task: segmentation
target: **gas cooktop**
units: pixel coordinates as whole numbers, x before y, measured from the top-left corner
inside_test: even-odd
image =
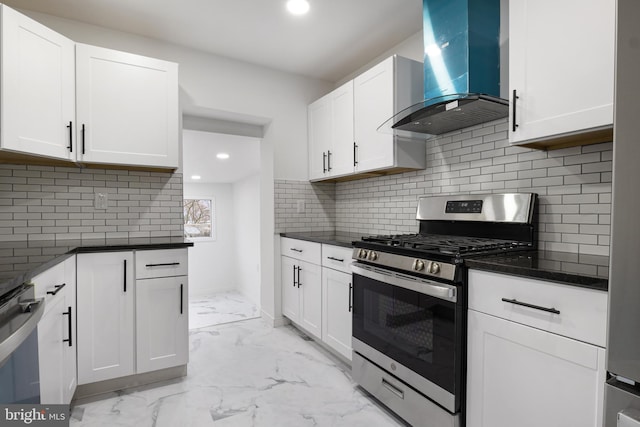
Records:
[[[380,250],[384,250],[389,247],[396,248],[404,248],[424,253],[425,255],[436,254],[452,255],[456,256],[482,254],[492,254],[515,250],[525,250],[533,248],[533,244],[529,242],[490,238],[444,235],[402,234],[404,235],[383,235],[363,237],[361,242],[366,242],[370,248],[379,244]]]

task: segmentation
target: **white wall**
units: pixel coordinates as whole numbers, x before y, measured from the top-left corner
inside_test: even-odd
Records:
[[[260,291],[260,218],[259,212],[260,202],[260,175],[255,175],[236,182],[232,185],[233,189],[233,205],[235,217],[234,235],[235,239],[235,266],[237,277],[237,290],[246,296],[259,307],[261,298]]]
[[[234,290],[237,288],[238,278],[236,272],[234,231],[236,224],[236,218],[234,211],[233,184],[196,184],[184,183],[184,198],[214,197],[215,201],[216,240],[208,241],[196,241],[193,247],[189,248],[189,296],[199,296]]]

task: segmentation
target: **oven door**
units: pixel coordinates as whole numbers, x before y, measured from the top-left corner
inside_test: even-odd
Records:
[[[459,290],[456,286],[428,280],[366,265],[354,264],[352,268],[353,277],[353,350],[414,388],[452,413],[459,412],[462,381],[464,311]]]
[[[37,324],[44,312],[44,299],[24,301],[19,302],[29,307],[23,312],[18,305],[14,305],[15,310],[0,317],[0,404],[25,404],[40,403],[40,393]],[[20,298],[16,297],[16,301]]]

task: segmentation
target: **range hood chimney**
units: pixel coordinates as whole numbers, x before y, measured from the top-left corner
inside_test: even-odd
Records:
[[[500,98],[500,50],[499,46],[500,24],[500,0],[423,0],[424,60],[424,100],[400,112],[383,124],[378,130],[437,135],[498,119],[508,117],[508,101]]]

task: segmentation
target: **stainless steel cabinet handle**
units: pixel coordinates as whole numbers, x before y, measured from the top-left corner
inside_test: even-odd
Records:
[[[56,285],[54,286],[55,290],[53,291],[47,291],[46,294],[51,295],[56,295],[60,290],[66,286],[66,283],[61,284],[63,285]]]
[[[68,339],[64,339],[63,342],[68,342],[68,347],[72,347],[73,343],[72,338],[72,308],[70,305],[67,312],[63,312],[62,314],[64,315],[68,315],[68,334],[69,338]]]
[[[383,377],[382,382],[382,386],[384,387],[393,393],[397,396],[402,399],[404,399],[404,394],[403,390],[402,390],[390,383],[385,379]]]
[[[124,274],[123,278],[124,284],[124,291],[126,294],[127,290],[127,261],[125,258],[124,263]]]
[[[516,299],[512,299],[502,298],[502,301],[516,305],[522,306],[534,309],[551,313],[560,315],[560,311],[554,308],[549,308],[518,301]]]
[[[326,165],[327,155],[324,151],[323,154],[323,173],[326,173],[327,171]]]
[[[327,162],[327,171],[331,171],[331,154],[332,154],[328,149]]]
[[[352,304],[352,295],[353,287],[352,283],[349,283],[349,302],[348,311],[351,312],[352,312],[353,305]]]
[[[291,251],[296,251],[294,252],[302,253],[303,251],[303,250],[295,248],[290,248]]]
[[[341,259],[330,256],[327,257],[327,258],[334,261],[340,262],[344,262],[344,259]]]
[[[298,289],[302,284],[300,281],[300,273],[302,269],[300,268],[302,267],[297,267],[297,285]]]

